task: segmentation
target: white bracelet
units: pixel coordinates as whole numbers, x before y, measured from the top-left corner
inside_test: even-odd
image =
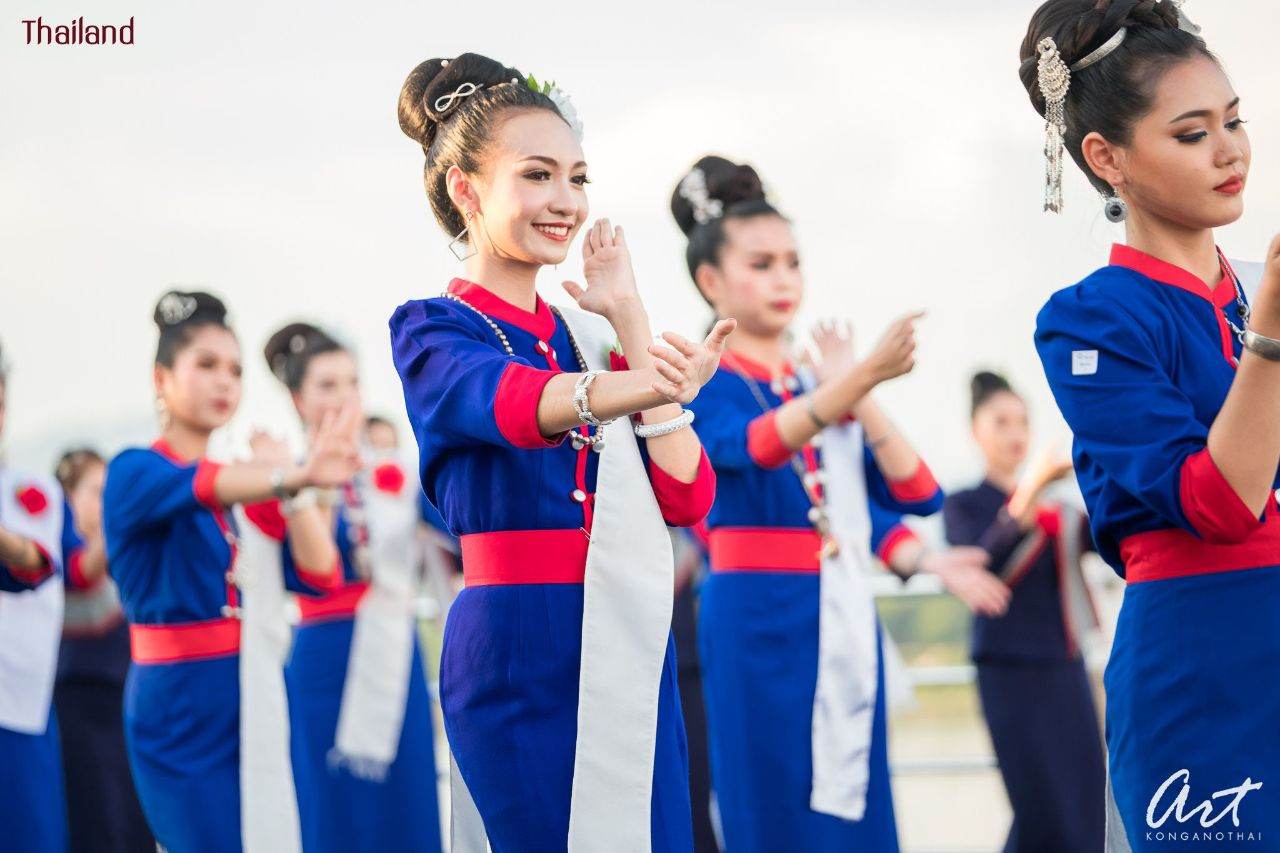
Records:
[[[692,410],[682,410],[680,415],[668,421],[656,424],[639,424],[634,427],[634,431],[637,437],[647,439],[668,435],[689,426],[693,422],[695,414]]]
[[[588,390],[598,375],[606,371],[588,371],[580,376],[575,384],[572,402],[580,422],[596,427],[603,427],[613,422],[613,420],[601,421],[595,417],[590,408],[588,400]]]

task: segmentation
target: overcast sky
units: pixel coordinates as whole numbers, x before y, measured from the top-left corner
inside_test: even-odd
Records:
[[[1043,129],[1016,76],[1017,50],[1035,2],[725,2],[568,5],[380,2],[347,5],[233,0],[216,5],[108,0],[90,3],[6,1],[0,46],[0,341],[12,370],[6,443],[13,464],[42,468],[66,441],[89,441],[113,452],[124,441],[147,441],[154,430],[150,371],[156,333],[149,319],[156,297],[169,286],[204,287],[225,297],[246,352],[246,400],[235,426],[293,427],[293,412],[259,356],[268,333],[293,318],[318,321],[352,343],[360,355],[369,409],[404,416],[387,340],[386,318],[404,300],[437,294],[458,268],[428,210],[421,184],[421,151],[398,131],[394,105],[405,74],[422,59],[476,50],[558,83],[571,95],[585,123],[592,212],[627,226],[645,299],[659,327],[695,333],[708,319],[683,267],[683,238],[666,211],[672,185],[694,159],[710,151],[754,164],[797,229],[809,286],[801,324],[829,314],[849,317],[867,344],[893,316],[925,307],[918,370],[883,391],[882,399],[947,485],[959,485],[978,471],[967,425],[967,378],[976,367],[1002,369],[1027,394],[1041,436],[1065,435],[1031,346],[1034,315],[1048,295],[1104,263],[1114,233],[1077,170],[1069,166],[1065,215],[1041,214]],[[1218,238],[1231,257],[1258,258],[1280,223],[1280,74],[1267,40],[1280,23],[1280,7],[1265,0],[1193,2],[1187,7],[1236,80],[1256,152],[1246,217]],[[22,17],[63,23],[91,10],[90,22],[136,21],[133,47],[25,46]],[[581,272],[576,244],[569,263],[541,278],[543,295],[562,302],[559,280]]]

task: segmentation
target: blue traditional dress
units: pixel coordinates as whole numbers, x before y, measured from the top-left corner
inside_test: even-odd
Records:
[[[979,694],[1014,817],[1005,847],[1006,853],[1101,850],[1104,842],[1105,772],[1101,736],[1089,678],[1080,649],[1080,631],[1098,624],[1080,570],[1079,555],[1093,545],[1080,513],[1061,505],[1046,505],[1038,514],[1035,525],[1025,532],[1004,508],[1010,496],[988,481],[949,496],[943,509],[947,539],[952,545],[982,547],[991,555],[990,567],[1011,589],[1010,605],[1003,616],[974,615],[971,654],[976,665]]]
[[[33,542],[43,559],[36,570],[28,571],[0,562],[0,792],[0,848],[17,853],[60,853],[67,849],[67,822],[57,722],[51,703],[63,605],[62,585],[58,576],[62,571],[61,529],[63,516],[60,489],[48,478],[28,476],[0,464],[0,526]]]
[[[402,540],[405,568],[418,570],[414,537],[418,516],[417,483],[395,462],[385,461],[341,490],[335,514],[335,539],[342,563],[337,571],[322,574],[298,565],[293,558],[278,500],[247,508],[247,514],[261,530],[280,541],[285,586],[296,593],[301,619],[284,675],[288,689],[292,760],[305,853],[324,851],[439,851],[441,842],[430,697],[409,594],[396,597],[391,613],[362,613],[373,576],[367,558],[370,530],[367,515],[381,510],[381,497],[409,507],[407,536]],[[374,720],[355,721],[355,725],[393,727],[389,762],[346,755],[338,739],[346,693],[358,689],[369,690],[367,671],[353,675],[361,683],[352,688],[352,648],[358,619],[396,618],[404,624],[391,626],[396,647],[377,650],[380,657],[403,656],[394,671],[397,683],[383,686],[374,675],[374,688],[381,706]]]
[[[578,720],[580,660],[583,656],[584,581],[600,457],[590,446],[540,435],[535,414],[543,388],[564,365],[576,372],[580,364],[564,320],[539,298],[533,313],[509,304],[478,284],[455,279],[448,290],[455,297],[410,301],[396,310],[390,322],[393,353],[420,452],[421,478],[428,496],[460,543],[466,587],[455,600],[447,620],[441,666],[441,702],[449,744],[494,851],[563,851],[569,835]],[[649,825],[654,851],[686,851],[692,848],[687,756],[670,641],[655,691],[657,703]],[[688,526],[702,519],[715,491],[712,471],[704,456],[695,482],[683,484],[652,463],[646,465],[655,498],[668,524]]]
[[[898,850],[888,765],[883,658],[877,651],[875,702],[863,817],[852,821],[812,808],[814,706],[819,673],[820,537],[814,529],[810,488],[823,488],[823,468],[843,460],[823,460],[822,435],[796,455],[783,444],[776,427],[776,410],[802,387],[790,365],[778,377],[766,366],[731,352],[691,406],[697,413],[695,426],[716,471],[720,489],[708,519],[711,572],[702,588],[699,632],[713,779],[727,853],[777,851]],[[867,501],[861,511],[870,514],[870,546],[885,562],[913,535],[901,522],[902,514],[931,515],[942,506],[942,494],[925,464],[908,481],[890,482],[881,474],[870,451],[863,449]],[[793,467],[793,455],[800,462],[803,478]]]
[[[66,783],[67,809],[71,853],[128,853],[155,846],[135,791],[126,750],[123,720],[124,686],[130,663],[129,631],[114,583],[104,575],[89,581],[82,570],[83,545],[69,505],[64,504],[62,550],[65,560],[65,615],[54,695],[58,716]]]
[[[1242,288],[1225,257],[1220,281],[1207,283],[1189,272],[1126,246],[1116,245],[1108,266],[1052,296],[1039,315],[1035,341],[1053,394],[1074,435],[1074,460],[1099,552],[1128,583],[1105,678],[1110,779],[1116,813],[1134,850],[1179,850],[1227,841],[1265,850],[1280,840],[1280,741],[1275,732],[1280,715],[1280,695],[1267,675],[1280,670],[1280,622],[1271,603],[1280,598],[1280,521],[1274,499],[1256,517],[1230,486],[1207,448],[1207,439],[1234,379],[1242,347],[1230,327],[1241,325]]]

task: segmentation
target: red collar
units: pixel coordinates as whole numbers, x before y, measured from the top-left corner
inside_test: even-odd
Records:
[[[478,310],[491,317],[523,330],[543,341],[549,341],[556,331],[556,319],[550,308],[540,296],[536,296],[536,307],[534,312],[530,312],[509,303],[485,288],[481,285],[461,278],[454,278],[449,285],[448,290],[461,298]]]
[[[159,438],[151,445],[151,449],[157,452],[163,457],[176,464],[183,466],[191,464],[197,460],[188,460],[181,457],[164,438]]]
[[[1224,307],[1236,299],[1235,275],[1224,255],[1218,250],[1223,274],[1217,286],[1211,287],[1193,273],[1123,244],[1114,244],[1111,253],[1110,264],[1133,270],[1158,282],[1185,290],[1211,302],[1219,307]]]
[[[774,370],[763,363],[736,352],[725,350],[720,361],[731,369],[740,371],[756,381],[768,383],[772,382],[775,377]],[[795,374],[791,362],[785,362],[781,368],[781,375],[786,376]]]

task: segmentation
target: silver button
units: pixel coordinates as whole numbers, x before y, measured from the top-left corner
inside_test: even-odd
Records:
[[[229,605],[223,605],[220,610],[221,615],[225,618],[240,618],[241,609],[237,607],[233,607]]]
[[[224,538],[228,545],[237,545],[237,538],[235,534],[229,530],[224,532]]]
[[[577,503],[583,503],[586,501],[587,497],[586,493],[580,489],[575,489],[571,494],[571,498]]]
[[[548,343],[542,340],[538,340],[536,343],[536,347],[541,354],[547,354],[550,350]]]
[[[224,576],[226,583],[230,585],[238,585],[238,578],[237,574],[233,571],[227,571]]]

